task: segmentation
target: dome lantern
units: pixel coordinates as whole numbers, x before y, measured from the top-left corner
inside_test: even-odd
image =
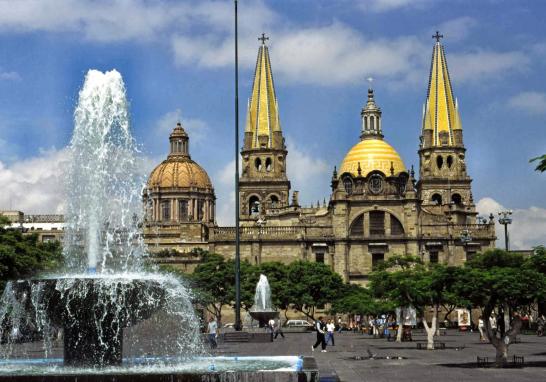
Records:
[[[179,121],[176,126],[173,130],[169,137],[170,145],[170,152],[169,157],[174,156],[180,156],[189,157],[189,139],[188,135],[183,128]]]

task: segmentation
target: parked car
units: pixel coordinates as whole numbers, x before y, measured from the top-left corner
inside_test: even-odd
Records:
[[[296,320],[289,320],[283,325],[285,330],[288,331],[300,332],[308,331],[312,331],[314,327],[314,325],[305,320],[298,319]]]

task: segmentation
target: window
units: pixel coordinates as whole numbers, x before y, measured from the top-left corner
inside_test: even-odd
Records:
[[[249,215],[255,215],[259,214],[260,210],[260,205],[259,198],[256,196],[252,196],[249,200],[248,209],[249,207]]]
[[[46,243],[48,242],[52,242],[56,240],[54,235],[43,235],[42,238],[42,242]]]
[[[442,196],[440,194],[436,193],[437,194],[433,194],[431,199],[432,203],[438,205],[442,205]]]
[[[315,256],[315,261],[318,263],[324,263],[324,253],[316,253]]]
[[[441,156],[437,156],[436,161],[438,169],[441,169],[443,165],[443,157]]]
[[[369,181],[369,186],[370,192],[374,194],[378,194],[382,192],[383,188],[383,181],[382,177],[378,174],[373,174],[375,175],[372,175]]]
[[[374,116],[371,116],[370,119],[370,130],[375,130],[375,120]]]
[[[364,215],[361,215],[355,219],[351,227],[350,234],[352,236],[356,236],[360,237],[364,235]]]
[[[202,221],[204,216],[204,200],[198,200],[197,203],[197,212],[198,216],[197,217],[198,221]]]
[[[404,234],[404,230],[402,225],[401,223],[395,216],[391,215],[390,214],[391,234],[392,235],[402,235]]]
[[[345,177],[343,181],[344,187],[347,194],[352,194],[352,189],[353,185],[352,181],[349,177]]]
[[[451,168],[453,164],[453,158],[450,154],[447,158],[446,162],[449,169],[450,168]]]
[[[272,208],[276,208],[278,204],[278,197],[276,195],[272,195],[270,198],[271,209]]]
[[[385,235],[385,213],[382,211],[371,211],[369,215],[370,217],[370,235]]]
[[[462,203],[462,198],[460,194],[456,193],[455,192],[452,196],[452,202],[456,205],[461,205]]]
[[[255,161],[255,168],[259,171],[261,171],[262,167],[262,162],[260,158],[257,158]]]
[[[439,257],[438,252],[436,251],[430,251],[429,254],[429,259],[430,263],[438,263]]]
[[[372,253],[372,269],[376,269],[376,268],[380,263],[384,262],[384,253]]]
[[[161,211],[162,221],[169,221],[171,218],[171,212],[170,205],[170,201],[165,201],[161,203]]]
[[[179,205],[178,203],[179,209],[179,221],[187,221],[188,219],[188,201],[186,200],[179,200]]]
[[[266,158],[265,164],[266,170],[267,172],[271,171],[272,167],[272,162],[271,158]]]

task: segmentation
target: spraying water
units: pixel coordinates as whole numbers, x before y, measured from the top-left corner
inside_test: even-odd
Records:
[[[12,353],[12,345],[21,339],[21,335],[43,338],[46,359],[51,355],[51,345],[59,332],[64,336],[64,366],[101,367],[125,364],[131,357],[151,354],[180,358],[192,357],[203,352],[199,329],[200,321],[196,317],[191,301],[191,292],[174,276],[146,272],[143,266],[145,248],[139,228],[143,215],[141,196],[143,180],[138,171],[138,159],[136,145],[130,131],[128,107],[125,88],[121,75],[115,70],[104,73],[90,69],[86,76],[74,115],[75,125],[70,147],[71,160],[64,178],[67,197],[64,255],[67,268],[62,274],[43,278],[8,282],[0,301],[0,357],[9,358]]]
[[[72,272],[82,272],[86,270],[90,273],[130,272],[139,269],[144,249],[138,230],[138,224],[142,219],[142,208],[140,194],[143,182],[138,170],[136,145],[130,131],[128,104],[125,87],[120,73],[115,70],[104,73],[91,69],[86,76],[74,114],[74,130],[70,146],[70,163],[65,177],[66,181],[67,206],[65,215],[67,224],[64,243],[64,253],[68,270]]]
[[[272,309],[271,296],[271,292],[268,280],[265,275],[261,274],[258,282],[256,287],[255,294],[253,310],[258,311],[271,311]]]

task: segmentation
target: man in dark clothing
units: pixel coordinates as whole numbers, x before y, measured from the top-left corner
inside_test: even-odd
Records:
[[[317,338],[316,342],[312,347],[312,351],[314,351],[314,349],[320,345],[322,349],[321,352],[326,352],[326,347],[325,334],[326,326],[322,316],[315,322],[315,329],[317,333]]]

